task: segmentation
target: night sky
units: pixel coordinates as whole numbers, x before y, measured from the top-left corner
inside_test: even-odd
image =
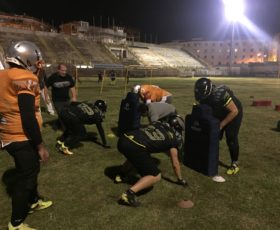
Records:
[[[140,0],[136,1],[132,0],[97,0],[89,1],[79,0],[75,4],[73,0],[51,0],[47,1],[29,0],[0,0],[0,11],[16,14],[32,16],[56,26],[61,23],[76,20],[80,20],[87,21],[98,26],[101,24],[101,17],[103,26],[112,25],[114,20],[115,25],[129,26],[140,30],[142,39],[146,33],[147,42],[152,37],[153,41],[156,37],[158,42],[165,42],[175,40],[189,40],[193,38],[201,38],[207,40],[221,40],[230,37],[230,28],[229,23],[225,21],[222,0]],[[245,0],[246,8],[246,16],[257,26],[269,35],[273,35],[280,32],[280,14],[278,11],[280,8],[280,0]],[[246,36],[241,33],[239,36]]]

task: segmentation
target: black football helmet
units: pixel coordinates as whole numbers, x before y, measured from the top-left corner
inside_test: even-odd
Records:
[[[183,119],[183,118],[178,115],[173,115],[169,117],[168,122],[170,126],[174,131],[179,133],[181,134],[185,129],[185,123]]]
[[[107,105],[105,101],[103,100],[97,100],[94,104],[94,106],[98,108],[98,109],[104,113],[107,111]]]
[[[203,77],[203,78],[198,79],[195,84],[194,91],[194,93],[196,101],[200,102],[206,99],[211,95],[213,87],[211,80],[207,78]]]

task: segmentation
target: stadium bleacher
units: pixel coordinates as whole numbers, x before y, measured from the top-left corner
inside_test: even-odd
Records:
[[[144,43],[138,43],[135,45],[126,44],[118,48],[121,50],[125,49],[126,54],[125,57],[117,57],[116,53],[112,52],[112,48],[109,44],[105,44],[86,37],[80,38],[77,36],[73,36],[60,33],[36,31],[29,31],[18,29],[0,27],[0,45],[3,47],[7,47],[11,41],[28,40],[36,43],[42,51],[46,63],[53,65],[62,62],[72,65],[79,66],[85,66],[91,68],[94,66],[114,68],[114,64],[118,70],[119,69],[127,67],[136,66],[138,70],[136,72],[140,69],[141,75],[147,75],[147,70],[154,69],[154,73],[166,75],[190,75],[193,69],[205,69],[204,65],[195,59],[186,52],[175,48],[170,48],[159,45],[148,44]]]

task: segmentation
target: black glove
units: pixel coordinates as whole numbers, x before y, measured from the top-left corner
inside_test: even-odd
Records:
[[[178,179],[177,183],[178,185],[182,185],[183,187],[187,187],[188,185],[187,181],[183,179]]]

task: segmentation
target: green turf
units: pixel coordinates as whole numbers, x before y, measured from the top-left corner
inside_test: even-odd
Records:
[[[227,181],[221,184],[214,182],[209,178],[182,165],[182,175],[190,183],[190,188],[183,188],[164,180],[160,181],[150,192],[138,197],[142,204],[139,208],[124,207],[117,204],[117,200],[121,193],[130,186],[126,184],[114,184],[105,173],[110,169],[121,164],[125,159],[116,149],[117,138],[107,138],[112,149],[105,149],[93,142],[85,142],[78,149],[74,149],[74,155],[69,157],[59,154],[54,147],[56,137],[61,134],[48,126],[43,129],[44,140],[50,151],[51,155],[49,163],[43,166],[39,178],[39,190],[45,196],[53,200],[54,204],[52,208],[28,216],[26,223],[41,230],[60,230],[127,229],[179,229],[202,230],[231,229],[250,230],[254,229],[269,230],[280,229],[280,176],[278,167],[280,166],[280,133],[275,131],[277,122],[280,118],[280,113],[274,110],[274,104],[280,104],[280,79],[253,79],[213,78],[214,83],[229,85],[242,102],[244,107],[244,118],[240,133],[240,173],[235,176],[225,176],[225,168],[220,165],[219,172]],[[173,103],[183,116],[190,113],[194,101],[193,96],[193,86],[196,79],[163,78],[151,79],[131,79],[129,87],[136,83],[148,83],[157,84],[173,93],[174,97]],[[107,134],[111,133],[117,126],[118,113],[120,102],[124,94],[124,84],[123,80],[118,80],[115,86],[109,85],[109,81],[105,81],[102,96],[108,103],[108,110],[104,124],[105,130]],[[83,81],[79,86],[79,100],[94,100],[100,98],[100,85],[95,81]],[[5,191],[3,183],[0,187],[0,229],[4,229],[10,218],[10,200]],[[170,161],[165,154],[154,154],[160,161],[160,167],[164,175],[174,179]],[[0,151],[0,175],[13,166],[13,161],[5,151]],[[220,160],[227,165],[231,163],[224,139],[220,144]],[[193,199],[195,206],[191,209],[181,209],[175,205],[180,199]],[[272,100],[273,106],[267,107],[251,107],[252,100]],[[96,126],[87,126],[88,131],[97,134]],[[52,121],[52,117],[43,113],[45,121]]]

